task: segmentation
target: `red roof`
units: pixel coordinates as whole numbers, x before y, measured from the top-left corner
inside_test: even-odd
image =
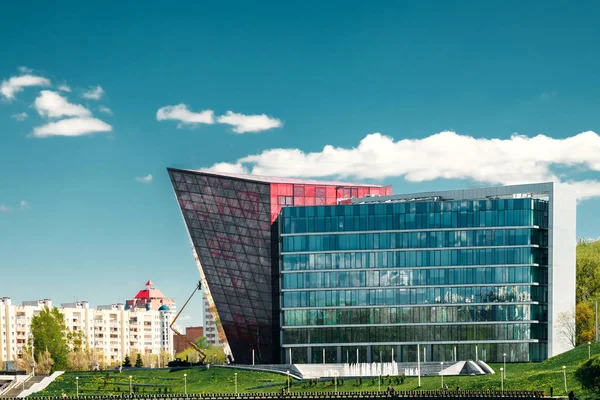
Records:
[[[153,282],[150,280],[148,280],[145,285],[146,286],[154,286]]]
[[[155,289],[143,289],[138,292],[138,293],[134,298],[139,299],[143,299],[162,298],[166,298],[163,293],[159,290]]]

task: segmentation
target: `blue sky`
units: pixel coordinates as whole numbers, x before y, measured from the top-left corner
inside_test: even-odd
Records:
[[[221,169],[318,178],[326,174],[350,180],[392,184],[396,193],[553,179],[568,182],[581,198],[578,210],[578,236],[600,237],[600,177],[599,104],[600,56],[598,52],[600,5],[583,1],[575,8],[567,2],[310,2],[212,2],[140,3],[110,1],[92,5],[66,1],[52,4],[24,1],[4,5],[0,33],[0,170],[0,295],[18,300],[52,298],[56,303],[87,299],[94,305],[123,301],[150,279],[182,305],[198,276],[165,167]],[[199,317],[190,309],[188,323],[199,323]]]

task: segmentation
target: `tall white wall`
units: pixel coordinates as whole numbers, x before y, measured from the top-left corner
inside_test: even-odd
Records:
[[[560,333],[561,328],[558,324],[558,315],[564,312],[573,312],[575,305],[576,267],[576,199],[573,189],[563,185],[555,183],[550,197],[549,224],[549,279],[548,296],[549,308],[548,323],[549,327],[548,338],[548,356],[551,357],[562,353],[573,348]]]

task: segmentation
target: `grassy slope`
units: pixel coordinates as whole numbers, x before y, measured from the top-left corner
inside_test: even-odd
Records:
[[[270,373],[220,368],[210,368],[209,370],[189,369],[173,371],[163,370],[124,371],[120,374],[114,371],[94,373],[65,373],[38,395],[59,395],[64,392],[70,395],[75,394],[75,376],[79,377],[80,394],[118,394],[129,391],[129,374],[133,377],[133,384],[138,387],[138,393],[156,394],[159,388],[168,388],[170,393],[184,393],[184,373],[187,374],[187,393],[196,393],[235,392],[234,373],[238,373],[238,392],[270,392],[279,390],[285,385],[285,376]],[[573,374],[579,364],[587,359],[587,344],[566,353],[540,363],[507,364],[505,389],[532,389],[549,391],[549,387],[554,386],[554,395],[564,395],[564,388],[562,365],[567,366],[567,389],[580,393],[582,388]],[[497,371],[496,375],[445,377],[444,381],[453,390],[458,385],[464,390],[500,389],[500,380],[499,369],[501,365],[491,365]],[[345,379],[343,385],[338,385],[338,390],[351,391],[377,390],[378,384],[377,379],[365,378],[360,386],[355,379]],[[305,383],[296,382],[292,387],[292,391],[334,391],[332,382],[322,382],[313,387]],[[421,389],[432,390],[440,388],[441,382],[440,376],[422,378]],[[393,386],[398,390],[412,390],[417,388],[417,378],[406,378],[405,384]],[[600,344],[593,344],[591,354],[600,354]],[[272,383],[279,386],[248,390],[256,386],[266,385]],[[390,383],[382,378],[382,390]],[[107,385],[103,384],[108,373]]]

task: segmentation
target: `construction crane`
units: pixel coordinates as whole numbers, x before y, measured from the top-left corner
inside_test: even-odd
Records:
[[[206,354],[193,342],[189,340],[186,336],[180,333],[174,326],[178,318],[185,308],[196,292],[201,289],[201,282],[198,283],[194,290],[175,317],[169,326],[172,331],[190,345],[198,354],[200,363],[204,362],[206,358]]]

